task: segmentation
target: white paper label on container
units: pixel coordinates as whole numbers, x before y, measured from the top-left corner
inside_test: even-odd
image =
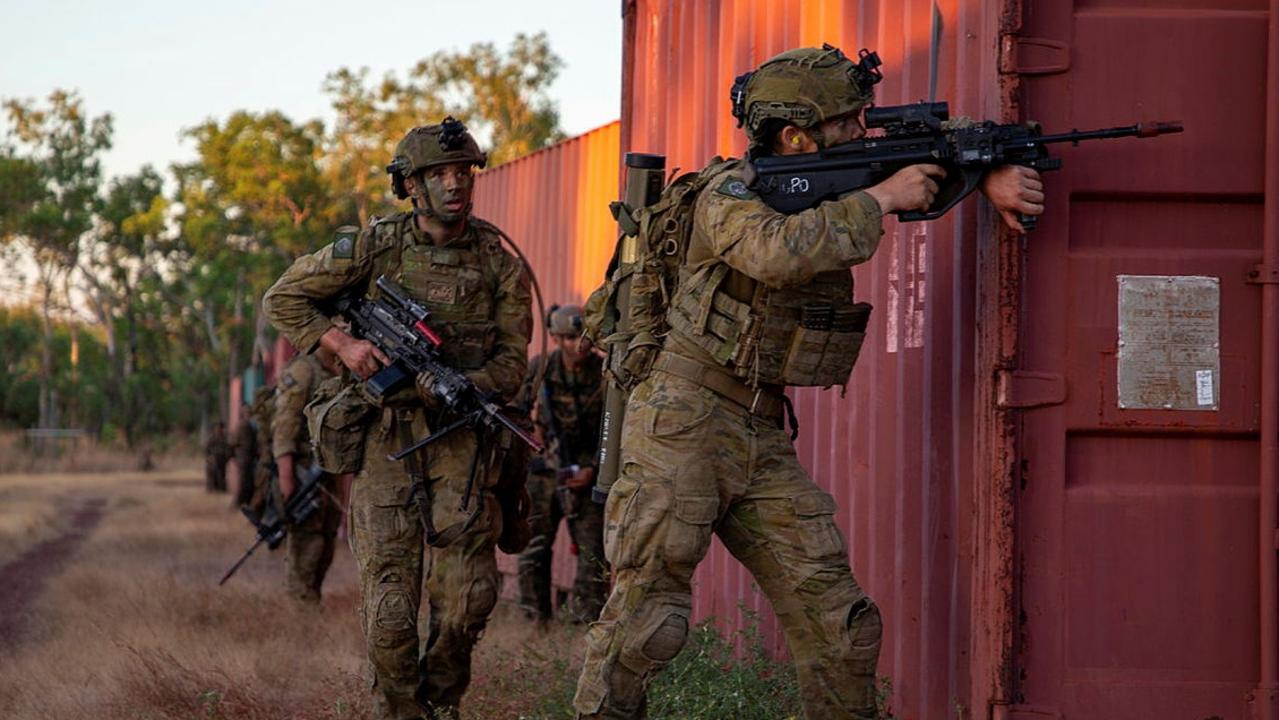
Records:
[[[1197,403],[1202,406],[1208,406],[1213,405],[1215,401],[1215,397],[1213,385],[1213,371],[1207,369],[1196,371],[1196,381]]]
[[[1220,400],[1215,380],[1220,376],[1220,282],[1218,278],[1198,276],[1147,276],[1119,275],[1118,280],[1118,335],[1117,342],[1118,390],[1117,405],[1122,410],[1152,409],[1157,410],[1217,411]]]

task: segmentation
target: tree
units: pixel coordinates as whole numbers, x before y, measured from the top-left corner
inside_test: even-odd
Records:
[[[43,107],[32,101],[9,100],[4,103],[10,135],[18,144],[8,143],[0,170],[7,177],[0,181],[0,188],[15,187],[19,192],[16,200],[0,202],[2,242],[23,242],[38,265],[42,336],[38,423],[43,428],[57,423],[52,414],[55,403],[50,382],[54,375],[52,314],[55,292],[65,287],[67,276],[75,267],[81,238],[91,227],[101,176],[99,154],[111,147],[112,119],[106,114],[93,118],[87,117],[77,94],[55,89]]]
[[[197,142],[198,161],[173,168],[178,181],[180,245],[171,258],[173,273],[183,281],[171,285],[170,296],[204,322],[208,366],[230,380],[240,373],[245,349],[251,348],[254,363],[267,345],[257,300],[291,260],[327,242],[337,214],[319,165],[324,129],[319,120],[297,125],[277,111],[258,114],[240,111],[221,123],[210,120],[185,132]],[[246,307],[251,304],[255,321],[246,323]]]
[[[440,51],[420,61],[402,79],[389,72],[377,83],[370,82],[368,69],[341,68],[327,76],[324,88],[331,97],[337,120],[326,144],[325,174],[335,194],[344,199],[343,215],[357,217],[361,225],[367,224],[370,214],[390,212],[395,206],[384,168],[391,159],[396,144],[412,127],[438,122],[450,114],[465,122],[490,148],[490,165],[499,164],[543,148],[563,138],[557,107],[547,92],[564,63],[551,50],[545,33],[530,36],[518,34],[505,55],[491,43],[476,43],[464,52]]]
[[[436,92],[455,99],[468,123],[491,141],[490,162],[495,165],[523,156],[563,139],[556,103],[547,94],[564,62],[550,48],[545,32],[531,36],[518,33],[504,57],[491,43],[476,43],[465,53],[438,52],[417,64],[411,73],[411,92]]]
[[[143,389],[154,386],[135,384],[134,377],[139,365],[139,284],[165,256],[164,234],[169,203],[163,196],[163,180],[151,166],[146,166],[137,174],[112,180],[101,202],[93,238],[84,249],[80,267],[92,310],[105,332],[106,374],[110,381],[103,390],[107,401],[101,404],[100,427],[117,420],[123,426],[126,442],[131,448],[137,440],[138,420],[149,415],[150,407]],[[122,329],[125,340],[123,353],[117,338]]]

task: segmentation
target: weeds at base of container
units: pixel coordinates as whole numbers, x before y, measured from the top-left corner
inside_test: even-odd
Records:
[[[891,705],[893,686],[891,678],[884,676],[879,676],[876,688],[876,717],[880,720],[896,720]]]
[[[693,628],[686,647],[655,680],[648,693],[649,717],[655,720],[719,720],[730,717],[736,720],[769,720],[798,717],[799,691],[794,669],[790,661],[778,661],[768,656],[758,630],[757,616],[748,612],[746,627],[725,638],[708,620]]]

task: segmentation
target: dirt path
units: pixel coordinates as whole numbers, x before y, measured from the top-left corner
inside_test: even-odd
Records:
[[[29,619],[27,615],[32,604],[39,596],[46,581],[57,574],[96,525],[101,521],[107,500],[101,497],[77,497],[66,500],[62,510],[70,516],[69,526],[61,535],[36,545],[14,561],[0,568],[0,649],[10,649],[20,642]]]

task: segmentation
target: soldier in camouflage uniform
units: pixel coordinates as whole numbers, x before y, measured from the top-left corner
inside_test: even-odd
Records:
[[[413,457],[408,469],[426,479],[419,493],[403,463],[390,461],[387,455],[446,419],[429,378],[418,377],[417,389],[389,397],[371,425],[350,500],[351,543],[360,571],[362,615],[377,718],[452,717],[470,679],[471,651],[498,600],[499,582],[494,545],[501,532],[501,516],[491,493],[465,511],[459,509],[479,439],[469,430],[456,431]],[[398,145],[389,171],[397,196],[412,199],[413,210],[375,221],[367,229],[340,228],[335,242],[295,262],[267,293],[263,304],[272,323],[302,351],[329,347],[356,377],[369,377],[388,361],[370,342],[354,339],[318,310],[317,303],[351,287],[376,296],[375,278],[385,273],[432,313],[432,325],[443,338],[442,359],[461,370],[481,388],[513,399],[527,370],[527,346],[531,332],[530,279],[522,264],[501,246],[499,229],[470,215],[475,168],[487,160],[463,125],[449,117],[443,124],[414,128]],[[485,456],[478,466],[478,486],[491,487],[497,483],[500,460]],[[424,577],[431,619],[420,656],[418,616]],[[440,532],[435,546],[427,546],[425,520]],[[414,500],[424,497],[429,508],[422,517]]]
[[[205,447],[206,471],[206,492],[226,492],[226,484],[225,467],[229,458],[229,450],[224,423],[218,421],[213,427]]]
[[[604,611],[587,635],[587,652],[574,703],[581,718],[643,718],[646,686],[686,643],[690,616],[690,580],[714,533],[752,573],[779,618],[797,667],[804,716],[810,720],[875,717],[874,678],[881,637],[880,612],[851,574],[845,540],[834,520],[835,502],[803,469],[784,425],[786,385],[832,385],[846,382],[862,339],[868,307],[853,305],[850,266],[869,260],[880,242],[883,213],[928,207],[938,189],[939,166],[906,167],[881,184],[792,215],[775,213],[752,190],[750,165],[736,161],[711,178],[695,202],[687,254],[666,314],[670,331],[650,373],[631,393],[622,429],[621,472],[607,499],[605,545],[616,583]],[[861,111],[871,99],[871,86],[841,52],[829,47],[789,51],[770,60],[734,89],[734,114],[745,123],[753,154],[810,152],[862,136]],[[1001,211],[1042,212],[1042,189],[1033,171],[1009,168],[990,174],[983,189]]]
[[[329,369],[335,359],[332,353],[320,347],[313,354],[303,354],[296,357],[285,367],[279,379],[272,425],[272,450],[278,471],[281,508],[297,489],[296,469],[309,467],[313,460],[306,420],[303,411],[319,384],[335,374]],[[326,473],[321,481],[320,506],[303,524],[288,527],[286,560],[287,564],[286,585],[289,595],[300,602],[318,604],[321,598],[321,586],[334,557],[336,531],[341,519],[341,509],[335,500],[338,486],[336,477]]]
[[[246,505],[252,497],[254,480],[253,476],[257,451],[255,422],[251,416],[251,407],[247,404],[242,404],[240,420],[232,437],[230,447],[237,471],[238,482],[232,507]]]
[[[266,507],[269,493],[273,492],[270,481],[274,467],[272,422],[275,408],[275,385],[266,385],[255,390],[253,402],[249,407],[248,416],[252,421],[255,435],[254,444],[256,455],[251,483],[252,489],[249,500],[240,509],[252,518],[260,518]]]
[[[521,396],[522,404],[535,408],[534,419],[547,445],[544,456],[531,461],[526,485],[532,502],[529,520],[534,535],[519,559],[520,602],[525,611],[540,621],[549,621],[552,615],[551,586],[552,548],[561,518],[567,518],[577,557],[577,569],[569,605],[570,614],[578,622],[593,622],[598,616],[608,592],[608,573],[603,554],[603,507],[590,501],[590,489],[594,479],[603,400],[602,361],[582,334],[582,310],[574,305],[553,309],[547,326],[558,347],[547,358],[541,357],[532,363]],[[537,397],[530,397],[544,365],[545,377]]]

